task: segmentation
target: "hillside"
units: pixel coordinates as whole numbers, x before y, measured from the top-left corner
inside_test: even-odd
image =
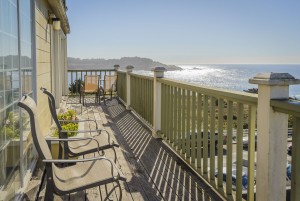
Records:
[[[131,65],[135,67],[134,70],[150,70],[154,67],[158,66],[162,66],[166,68],[168,71],[175,70],[181,70],[181,68],[173,65],[168,65],[160,63],[161,62],[153,61],[152,59],[136,57],[124,57],[120,59],[83,59],[68,57],[68,68],[69,70],[82,69],[113,69],[114,64],[119,64],[121,69],[121,70],[125,70],[126,66]]]

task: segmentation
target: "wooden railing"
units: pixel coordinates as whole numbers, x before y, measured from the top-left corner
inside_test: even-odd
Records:
[[[292,157],[291,161],[292,161],[291,165],[292,169],[291,182],[291,200],[300,200],[300,187],[299,183],[300,179],[300,159],[299,161],[300,153],[300,103],[299,101],[287,100],[271,100],[271,105],[276,112],[287,114],[292,116],[293,125],[292,138]]]
[[[126,107],[148,122],[154,138],[161,137],[198,175],[204,179],[227,200],[284,200],[289,197],[289,190],[291,189],[291,201],[300,200],[300,161],[300,103],[295,101],[272,100],[272,98],[288,98],[288,89],[290,84],[296,84],[300,81],[285,73],[271,73],[259,74],[248,81],[258,85],[258,95],[206,87],[164,78],[163,67],[154,68],[154,77],[132,74],[132,65],[126,73],[122,72],[123,78],[118,80],[118,85],[126,86],[121,93],[125,94],[121,98]],[[287,171],[285,170],[287,158],[286,148],[288,129],[288,115],[292,115],[293,119],[292,144],[292,171],[291,188],[286,182]]]
[[[126,73],[121,71],[118,71],[117,74],[117,91],[118,95],[120,98],[121,99],[125,102],[127,101],[127,96],[126,96],[127,91],[126,90],[127,86],[126,77]]]
[[[100,86],[103,86],[104,84],[104,76],[107,75],[113,75],[114,72],[115,74],[115,70],[111,69],[95,70],[90,70],[86,69],[88,70],[68,70],[68,80],[69,90],[72,84],[74,88],[75,89],[70,92],[77,94],[75,93],[79,93],[81,81],[82,83],[84,80],[84,76],[87,75],[98,75],[100,78]]]
[[[162,103],[161,120],[162,118],[161,134],[163,138],[188,164],[214,187],[226,198],[233,197],[238,200],[242,200],[242,195],[248,195],[248,200],[254,200],[254,174],[255,136],[257,96],[244,93],[232,92],[227,92],[215,89],[206,88],[168,79],[158,79],[158,82],[162,83]],[[249,144],[247,149],[243,151],[243,137],[247,136],[249,140]],[[243,184],[243,178],[246,174],[248,178],[248,185]],[[225,176],[228,178],[236,177],[236,183],[232,184],[232,179],[223,180]],[[247,169],[243,166],[243,159],[248,161],[248,165]],[[233,184],[236,187],[234,192],[232,188]],[[236,175],[232,174],[236,168]],[[246,127],[246,133],[242,131]],[[247,173],[243,173],[246,169]]]
[[[208,88],[164,78],[160,78],[156,81],[161,84],[161,90],[160,94],[161,108],[159,112],[161,119],[160,135],[181,157],[192,168],[203,178],[208,182],[221,194],[228,199],[242,200],[242,198],[247,198],[247,200],[254,200],[255,190],[255,140],[257,95],[241,92],[237,92]],[[154,78],[152,77],[134,74],[128,71],[125,76],[129,76],[130,87],[127,87],[126,95],[130,94],[129,107],[152,126],[153,124],[153,114],[155,109],[153,105],[154,97]],[[249,142],[247,148],[243,148],[243,137],[247,137]],[[118,86],[124,85],[125,75],[123,79],[118,79]],[[247,167],[243,167],[243,161],[248,161]],[[224,180],[224,175],[228,178],[235,178]],[[126,100],[119,96],[127,105]],[[118,72],[118,75],[124,74],[124,72]],[[247,177],[246,184],[244,177]]]
[[[137,114],[141,116],[144,120],[146,120],[148,124],[153,125],[153,77],[144,76],[135,74],[131,74],[130,79],[130,96],[131,102],[130,107],[137,112]]]

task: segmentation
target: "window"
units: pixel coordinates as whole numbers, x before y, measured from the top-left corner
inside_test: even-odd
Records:
[[[27,128],[28,122],[28,117],[21,114],[21,109],[17,106],[17,102],[23,93],[27,93],[32,94],[32,73],[33,69],[32,52],[32,17],[31,0],[1,0],[0,3],[0,200],[9,200],[14,198],[17,192],[23,184],[23,179],[27,171],[32,165],[34,158],[32,150],[32,143],[28,136],[29,132]]]

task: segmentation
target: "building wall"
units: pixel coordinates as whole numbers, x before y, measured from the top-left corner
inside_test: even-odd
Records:
[[[49,132],[51,121],[51,116],[48,105],[48,101],[47,96],[43,94],[40,90],[41,87],[45,87],[50,91],[52,91],[51,70],[51,32],[52,26],[48,24],[48,10],[50,10],[49,6],[46,0],[41,0],[36,2],[36,8],[35,12],[36,20],[35,25],[36,23],[36,85],[37,90],[36,94],[37,100],[38,113],[41,128],[45,134]]]
[[[24,93],[36,99],[38,110],[38,117],[41,128],[45,135],[49,133],[52,120],[48,105],[48,101],[47,96],[40,91],[40,87],[45,87],[52,92],[60,92],[55,96],[60,100],[63,85],[58,86],[53,90],[54,83],[57,83],[57,75],[61,74],[64,66],[62,61],[67,56],[58,53],[65,52],[65,47],[56,42],[66,38],[64,34],[61,30],[53,30],[52,25],[48,24],[49,14],[48,12],[52,12],[51,8],[54,7],[56,13],[60,14],[57,10],[60,5],[51,0],[1,0],[0,3],[0,200],[19,200],[30,179],[37,157],[33,147],[28,114],[19,108],[17,104]],[[49,2],[54,3],[50,8]],[[59,65],[54,65],[54,60]],[[60,55],[56,59],[55,55]],[[62,79],[58,81],[62,84]],[[51,17],[55,17],[52,13]]]

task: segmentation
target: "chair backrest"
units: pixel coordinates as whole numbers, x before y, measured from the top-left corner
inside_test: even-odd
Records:
[[[50,150],[42,133],[40,128],[37,116],[37,108],[35,103],[33,99],[30,97],[26,95],[24,95],[18,103],[18,106],[24,109],[28,112],[30,118],[31,132],[34,144],[39,156],[42,160],[45,159],[52,159],[52,156]]]
[[[51,114],[52,117],[58,129],[58,130],[62,130],[62,128],[57,116],[56,108],[55,103],[55,99],[52,93],[51,93],[45,88],[43,88],[41,87],[42,92],[48,96],[48,103]]]
[[[104,78],[104,91],[116,91],[116,87],[117,75],[105,75]]]
[[[84,90],[87,91],[97,91],[99,87],[99,76],[97,75],[85,75],[84,84]]]

